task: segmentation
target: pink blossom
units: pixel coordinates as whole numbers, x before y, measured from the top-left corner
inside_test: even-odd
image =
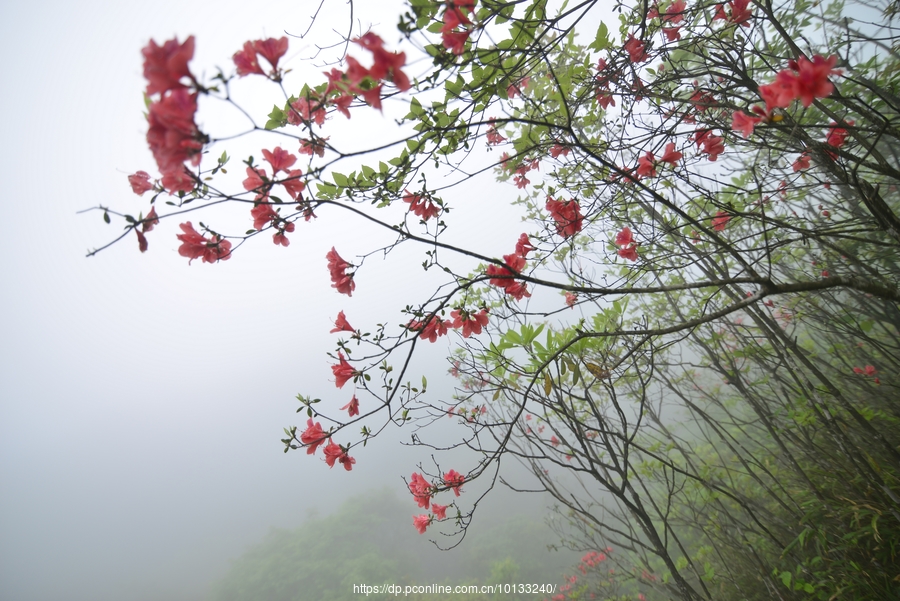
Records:
[[[797,158],[793,164],[793,171],[796,172],[804,170],[810,168],[810,158],[807,153],[803,153]]]
[[[762,121],[762,118],[748,115],[742,111],[734,111],[732,119],[732,130],[741,133],[744,138],[748,138],[753,132],[755,125]]]
[[[624,50],[628,53],[630,61],[634,63],[639,63],[644,61],[648,58],[643,41],[635,38],[633,34],[629,34],[624,46]]]
[[[583,219],[578,202],[574,200],[565,201],[553,199],[549,196],[545,206],[556,223],[557,233],[564,238],[570,238],[582,230]]]
[[[329,331],[332,333],[340,332],[344,331],[355,332],[354,328],[347,322],[344,312],[340,311],[337,316],[335,320],[335,328]]]
[[[281,171],[287,172],[289,167],[293,166],[297,159],[296,156],[283,149],[279,146],[271,151],[265,149],[261,150],[264,157],[272,166],[273,170],[273,175]]]
[[[488,325],[488,315],[486,309],[481,309],[478,313],[470,312],[460,309],[456,309],[451,312],[452,321],[450,326],[455,329],[462,328],[464,338],[468,338],[473,334],[477,335],[482,333],[482,328]]]
[[[723,231],[731,218],[731,216],[727,213],[722,211],[718,211],[716,215],[712,220],[712,226],[715,231]]]
[[[444,505],[440,505],[436,503],[432,503],[431,509],[436,519],[442,519],[440,520],[446,519],[446,511],[448,506]]]
[[[353,279],[353,274],[347,274],[346,270],[352,266],[340,257],[333,247],[326,255],[333,288],[337,289],[338,292],[350,296],[355,289],[355,283]]]
[[[254,229],[261,230],[270,224],[273,220],[277,221],[279,217],[278,213],[273,210],[270,202],[264,200],[257,203],[251,210],[251,216],[254,221]]]
[[[420,534],[424,534],[427,528],[432,522],[432,517],[427,514],[421,514],[413,517],[413,522],[415,527]]]
[[[411,320],[407,327],[413,331],[418,331],[420,338],[428,340],[433,343],[436,342],[437,338],[446,334],[452,322],[441,320],[436,314],[424,324],[415,320]]]
[[[433,492],[431,485],[420,473],[413,473],[410,480],[408,487],[419,507],[428,509]]]
[[[332,366],[333,375],[335,376],[335,384],[337,388],[342,388],[348,380],[358,375],[358,373],[345,359],[341,352],[338,353],[339,363]]]
[[[191,221],[179,225],[183,233],[176,236],[182,243],[178,251],[180,255],[190,259],[189,263],[196,258],[202,258],[202,262],[209,263],[227,260],[230,256],[231,242],[218,236],[214,239],[207,239],[194,230]]]
[[[346,451],[339,445],[331,441],[324,449],[326,463],[329,467],[333,467],[336,461],[344,467],[346,471],[351,471],[353,466],[357,461],[349,456]]]
[[[451,488],[458,498],[460,495],[460,486],[464,483],[465,477],[456,471],[451,469],[451,470],[445,473],[443,479],[446,484]]]
[[[300,439],[301,443],[307,446],[307,454],[314,454],[319,446],[323,444],[327,438],[319,422],[313,423],[313,421],[310,417],[307,422],[307,429],[301,434]]]
[[[143,74],[148,83],[145,94],[150,95],[158,93],[163,94],[167,91],[186,87],[180,80],[185,77],[194,80],[186,64],[193,58],[194,48],[194,36],[189,36],[183,44],[179,44],[177,38],[165,42],[162,46],[158,46],[153,39],[142,51],[144,57]]]
[[[232,59],[237,69],[237,73],[241,77],[251,74],[265,74],[258,62],[257,53],[252,42],[249,41],[244,43],[242,50],[238,51],[233,55]]]
[[[574,307],[578,299],[578,294],[571,292],[565,292],[565,304],[571,308],[575,308]],[[527,419],[530,419],[530,416],[527,416]]]
[[[535,250],[535,248],[531,243],[529,237],[526,233],[522,233],[517,241],[515,249],[515,254],[523,258],[527,257],[527,254],[531,251]]]
[[[278,39],[270,38],[263,40],[257,40],[253,42],[253,48],[255,52],[262,56],[269,62],[272,67],[273,72],[277,71],[279,59],[288,51],[288,37],[282,37]]]
[[[348,410],[349,417],[357,416],[360,413],[359,408],[359,402],[356,396],[354,395],[349,403],[341,408],[341,410]]]
[[[302,193],[305,189],[306,185],[300,178],[303,174],[302,170],[296,169],[298,170],[290,170],[286,171],[287,178],[278,182],[284,187],[293,200],[296,200],[301,197]]]
[[[430,218],[438,216],[440,212],[440,208],[429,198],[425,196],[412,194],[407,190],[404,191],[403,201],[410,204],[410,211],[422,218],[422,220],[427,222]]]
[[[134,193],[141,196],[146,192],[153,189],[153,185],[150,181],[150,177],[148,173],[142,170],[128,176],[128,179]]]

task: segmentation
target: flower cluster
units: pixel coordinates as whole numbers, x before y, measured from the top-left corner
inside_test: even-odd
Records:
[[[830,96],[834,89],[834,85],[827,79],[832,75],[840,73],[834,69],[837,59],[836,54],[826,58],[816,54],[811,61],[802,56],[796,61],[792,60],[788,62],[788,68],[778,72],[773,83],[759,86],[759,93],[769,110],[776,108],[787,108],[795,100],[800,100],[804,107],[809,107],[815,99]]]
[[[346,270],[353,266],[340,257],[340,256],[333,247],[326,255],[333,288],[337,289],[338,292],[350,296],[355,289],[355,283],[353,279],[353,274],[347,274]]]
[[[189,263],[200,257],[204,263],[213,263],[217,261],[230,259],[232,243],[217,234],[211,234],[211,238],[206,238],[194,230],[191,222],[179,224],[183,233],[176,236],[182,243],[178,250],[179,254],[190,259]]]
[[[187,65],[194,53],[194,39],[191,35],[182,45],[175,38],[159,46],[152,39],[142,51],[144,57],[143,72],[148,82],[146,93],[148,97],[159,96],[150,102],[147,117],[149,125],[146,139],[162,176],[162,186],[171,194],[178,192],[191,192],[194,188],[195,180],[183,165],[189,159],[192,165],[199,165],[203,143],[206,139],[196,126],[197,94],[189,91],[184,79],[197,83]]]
[[[430,218],[435,217],[440,213],[440,208],[429,198],[425,196],[413,194],[406,190],[404,192],[403,201],[409,204],[411,212],[423,220],[427,222]]]
[[[270,38],[263,40],[249,41],[244,44],[243,49],[232,56],[237,70],[238,75],[242,77],[251,74],[260,74],[271,78],[275,81],[280,81],[280,73],[278,69],[278,61],[288,51],[288,40],[285,36],[278,39]],[[272,66],[269,74],[265,73],[259,64],[258,56],[262,56]]]
[[[442,42],[445,48],[456,55],[460,55],[464,52],[466,43],[473,29],[473,23],[469,17],[474,11],[475,0],[448,0],[443,15],[443,23],[441,28]]]
[[[555,221],[558,234],[566,239],[571,237],[582,230],[583,219],[578,202],[573,199],[568,201],[555,200],[548,196],[546,204],[546,208]]]
[[[526,283],[513,279],[525,268],[527,253],[534,249],[527,234],[523,233],[518,240],[515,253],[503,256],[506,266],[490,265],[486,268],[486,275],[491,276],[490,284],[504,289],[506,293],[518,300],[532,295],[527,291]]]
[[[638,257],[637,249],[638,243],[634,241],[631,229],[627,226],[617,233],[615,241],[616,245],[620,247],[617,252],[617,255],[630,261],[637,261]]]
[[[408,486],[418,506],[425,509],[431,509],[432,515],[424,514],[413,516],[413,523],[419,534],[424,534],[427,528],[436,519],[442,520],[446,519],[446,512],[449,505],[440,505],[431,501],[438,488],[432,485],[419,473],[412,473]],[[460,486],[464,483],[465,477],[454,470],[450,470],[443,475],[443,483],[455,492],[457,498],[460,494]]]
[[[348,449],[336,443],[330,438],[330,434],[324,432],[319,422],[315,422],[310,418],[307,422],[307,429],[300,436],[300,442],[307,446],[307,454],[315,454],[318,447],[328,442],[324,449],[323,448],[326,463],[329,467],[333,467],[336,463],[340,463],[347,471],[351,471],[356,460],[348,455]]]

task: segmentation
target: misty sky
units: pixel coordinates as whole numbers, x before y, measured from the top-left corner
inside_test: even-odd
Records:
[[[99,205],[146,214],[149,199],[133,196],[125,176],[139,169],[156,172],[144,139],[142,49],[148,40],[197,35],[194,72],[231,67],[230,57],[246,40],[304,31],[317,2],[193,2],[38,2],[0,3],[0,44],[3,50],[2,139],[3,222],[8,229],[0,239],[3,280],[0,333],[0,598],[13,600],[198,599],[235,557],[272,527],[297,527],[313,507],[324,512],[349,496],[386,484],[402,495],[403,482],[424,454],[396,443],[408,432],[392,432],[357,454],[355,471],[328,470],[319,457],[281,453],[281,427],[301,423],[293,397],[299,392],[344,404],[349,391],[335,391],[326,352],[334,349],[332,321],[340,308],[358,328],[401,319],[397,308],[428,297],[418,256],[399,254],[393,263],[371,263],[351,300],[331,290],[323,255],[334,244],[347,259],[385,243],[386,238],[325,211],[315,223],[299,224],[290,249],[276,248],[262,236],[222,265],[189,264],[177,254],[176,220],[165,220],[149,237],[150,251],[141,256],[132,237],[90,259],[84,253],[113,239],[122,225],[104,225],[99,212],[77,215],[76,211]],[[515,189],[485,194],[483,186],[459,192],[472,204],[456,213],[473,224],[453,235],[499,257],[523,228],[507,207]],[[395,44],[399,2],[357,2],[356,18]],[[391,119],[373,114],[339,126],[365,142],[396,131]],[[287,64],[318,84],[322,65],[302,60],[313,53],[311,43],[292,39]],[[347,27],[344,3],[330,2],[316,41],[336,41],[325,22]],[[444,342],[419,359],[439,384],[448,347]],[[229,116],[201,103],[201,128],[229,127]],[[248,87],[240,97],[250,102],[264,98]],[[274,144],[252,141],[249,151]],[[258,115],[272,105],[254,104]]]

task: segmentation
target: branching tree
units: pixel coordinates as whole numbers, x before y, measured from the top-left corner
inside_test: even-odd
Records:
[[[408,484],[419,506],[432,511],[414,519],[422,533],[436,520],[467,527],[474,504],[431,505],[435,495],[479,478],[495,479],[503,456],[525,462],[571,522],[569,544],[599,554],[618,568],[613,589],[609,577],[572,584],[562,595],[598,594],[684,599],[895,599],[900,592],[897,556],[900,539],[900,391],[898,387],[900,324],[900,200],[900,70],[893,2],[646,1],[616,5],[617,27],[600,21],[596,0],[571,3],[411,0],[398,25],[404,41],[396,47],[371,30],[350,33],[342,61],[320,82],[295,82],[281,66],[288,38],[249,41],[232,57],[236,70],[200,82],[189,67],[194,40],[145,48],[150,143],[161,178],[140,171],[129,178],[136,194],[153,193],[149,213],[133,218],[100,206],[105,219],[120,215],[146,251],[147,233],[160,222],[192,211],[217,216],[234,206],[253,220],[245,234],[181,223],[179,254],[211,263],[228,259],[246,242],[270,231],[276,245],[288,245],[296,223],[332,209],[392,233],[394,244],[421,247],[424,269],[444,273],[444,282],[369,334],[336,317],[335,385],[356,384],[351,399],[324,402],[299,394],[307,425],[286,430],[285,451],[303,448],[351,471],[365,441],[391,424],[416,428],[415,441],[428,448],[427,427],[450,412],[471,428],[460,444],[479,451],[481,460],[461,473],[437,468],[414,473]],[[254,78],[279,88],[285,98],[262,122],[250,108],[237,107],[252,126],[248,134],[277,136],[261,148],[265,162],[245,159],[243,190],[228,190],[226,150],[212,167],[201,156],[229,143],[196,127],[197,97],[208,96],[235,105],[229,90]],[[451,240],[450,209],[467,201],[455,193],[461,182],[495,179],[518,187],[527,225],[501,259]],[[373,115],[385,99],[409,104],[395,142],[352,150],[327,134],[332,120]],[[454,399],[436,398],[410,363],[418,346],[455,333],[459,342],[449,368],[460,384]],[[333,248],[326,258],[336,293],[353,294],[366,254],[351,264]],[[430,68],[413,73],[408,52],[430,57]],[[401,221],[393,221],[398,204],[407,210]]]

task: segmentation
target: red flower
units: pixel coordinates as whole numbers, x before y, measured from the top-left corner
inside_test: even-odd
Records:
[[[556,222],[556,227],[558,234],[564,238],[569,238],[581,231],[583,223],[583,219],[578,202],[574,200],[566,201],[554,200],[549,196],[545,207]]]
[[[686,8],[686,4],[685,0],[676,0],[670,4],[662,15],[662,20],[672,24],[676,24],[683,21],[683,14]]]
[[[355,377],[358,373],[346,360],[340,352],[338,353],[339,363],[332,366],[333,375],[335,376],[335,383],[336,387],[341,388],[345,385],[348,380]]]
[[[448,506],[432,503],[431,509],[436,519],[442,519],[440,520],[446,519],[446,511]]]
[[[664,154],[660,157],[659,161],[660,163],[665,162],[669,163],[671,166],[676,167],[678,163],[683,157],[683,153],[675,151],[675,142],[667,144],[664,150]]]
[[[464,476],[454,470],[450,470],[444,474],[443,480],[454,492],[457,497],[461,495],[459,489],[465,480]]]
[[[348,410],[349,417],[351,417],[359,415],[359,402],[356,396],[354,395],[349,403],[341,408],[341,410]]]
[[[146,192],[154,188],[152,183],[150,183],[150,175],[144,171],[139,171],[127,177],[134,193],[141,196]]]
[[[220,237],[213,240],[205,238],[194,230],[191,222],[179,224],[183,233],[176,236],[182,243],[178,251],[180,255],[190,259],[189,263],[196,258],[201,258],[204,263],[212,263],[230,258],[231,242]]]
[[[331,441],[324,449],[326,463],[329,467],[333,467],[336,461],[337,462],[341,463],[347,471],[352,471],[352,465],[356,463],[356,460],[348,456],[345,450],[339,445]]]
[[[404,52],[389,52],[383,48],[383,40],[377,35],[372,32],[368,32],[353,41],[373,53],[373,65],[369,72],[369,76],[378,81],[382,80],[390,76],[395,86],[402,91],[407,91],[410,87],[409,79],[401,69],[404,65],[406,58]]]
[[[342,332],[343,331],[355,332],[354,328],[347,322],[344,312],[340,311],[337,316],[335,323],[335,328],[331,329],[330,333]]]
[[[631,261],[637,261],[639,256],[637,252],[637,244],[633,238],[632,232],[629,227],[624,227],[621,231],[617,233],[615,243],[622,248],[618,249],[617,254],[621,257]]]
[[[563,156],[567,156],[570,150],[568,147],[558,144],[554,144],[551,148],[549,152],[552,158],[557,158],[561,155]]]
[[[427,222],[432,217],[436,217],[440,212],[440,208],[431,201],[431,199],[421,195],[415,195],[406,190],[402,200],[410,205],[410,211],[422,218],[422,220]]]
[[[633,34],[629,34],[627,40],[624,45],[624,49],[628,54],[632,63],[639,63],[647,60],[648,56],[646,52],[644,42],[634,37]]]
[[[770,111],[775,108],[787,108],[796,97],[794,85],[795,77],[789,70],[782,70],[777,74],[774,83],[759,86],[759,92],[766,104],[767,110]]]
[[[241,77],[251,74],[265,74],[258,62],[257,53],[252,42],[244,42],[242,50],[235,53],[232,58],[234,63],[237,68],[237,74]]]
[[[193,58],[194,48],[194,36],[189,36],[183,44],[179,44],[177,38],[167,41],[160,47],[152,39],[142,51],[144,58],[143,73],[148,82],[146,90],[147,95],[158,93],[163,94],[167,91],[186,87],[180,80],[184,77],[194,80],[186,64]]]
[[[427,528],[432,522],[432,517],[427,514],[421,514],[413,517],[413,522],[415,527],[420,534],[424,534]]]
[[[654,177],[658,174],[655,169],[655,160],[654,155],[650,152],[646,152],[645,156],[638,158],[638,166],[636,170],[636,175],[639,177]]]
[[[277,221],[279,217],[278,213],[273,210],[271,203],[264,200],[256,204],[252,210],[251,208],[251,215],[254,220],[254,229],[258,230],[262,230],[274,220]]]
[[[525,233],[522,233],[519,238],[516,244],[515,250],[515,254],[522,258],[526,258],[528,253],[533,250],[535,250],[535,248],[530,242],[529,236]]]
[[[451,322],[442,320],[436,316],[433,316],[426,324],[413,320],[407,326],[410,330],[419,332],[419,337],[428,340],[433,343],[436,342],[437,338],[447,333],[448,329],[451,325]]]
[[[468,30],[461,32],[442,31],[442,42],[445,48],[456,55],[461,55],[465,49],[465,44],[469,37],[471,32]]]
[[[793,164],[793,171],[796,172],[804,170],[810,168],[810,156],[806,153],[802,153],[796,160]]]
[[[332,287],[336,289],[340,293],[350,296],[355,288],[355,283],[353,279],[353,274],[346,274],[346,269],[352,266],[341,258],[333,247],[326,255],[327,260],[332,282]]]
[[[280,146],[271,151],[265,149],[261,150],[264,157],[272,166],[273,170],[273,175],[278,173],[278,171],[283,171],[287,172],[289,167],[293,166],[297,159],[294,155],[283,149]]]
[[[663,27],[662,31],[666,37],[667,41],[670,42],[676,41],[681,39],[681,35],[680,32],[681,26],[677,26],[675,27]]]
[[[311,418],[307,422],[307,428],[302,434],[301,432],[300,440],[302,444],[307,445],[307,454],[314,454],[319,446],[321,445],[326,441],[327,437],[323,431],[320,423],[318,421],[314,424]]]
[[[494,145],[503,143],[506,139],[502,134],[501,135],[491,120],[491,124],[486,133],[486,137],[488,145]]]
[[[177,191],[191,192],[195,181],[184,173],[184,161],[190,159],[193,165],[199,165],[203,137],[193,120],[197,109],[196,94],[190,94],[186,89],[176,89],[169,92],[158,101],[151,103],[148,113],[148,121],[149,125],[146,139],[160,171],[163,175],[162,181],[164,188],[172,194]]]
[[[301,197],[302,193],[305,189],[305,183],[299,179],[303,174],[302,170],[296,169],[298,170],[290,170],[286,171],[287,179],[277,182],[282,185],[294,201]]]
[[[316,99],[299,98],[289,105],[293,110],[289,111],[287,115],[288,122],[293,125],[300,125],[305,122],[309,124],[314,123],[320,126],[323,125],[326,118],[326,111],[322,102]]]
[[[410,491],[419,506],[428,510],[433,490],[429,482],[419,473],[413,473],[408,486]]]
[[[733,114],[732,129],[733,131],[740,132],[744,138],[748,138],[753,132],[755,125],[762,121],[762,117],[755,117],[748,115],[742,111],[735,111]]]
[[[811,61],[802,56],[796,61],[794,69],[797,73],[793,81],[794,98],[799,98],[804,107],[809,107],[815,98],[826,98],[833,92],[834,86],[827,78],[835,72],[834,67],[837,61],[837,55],[832,55],[827,59],[817,54]]]
[[[471,313],[464,310],[456,309],[451,312],[452,321],[450,326],[456,329],[462,327],[463,333],[463,337],[467,338],[473,334],[477,335],[482,333],[482,328],[488,325],[488,314],[484,308],[477,313]]]
[[[287,37],[282,37],[278,39],[270,38],[263,40],[258,40],[253,42],[253,48],[255,52],[263,56],[269,62],[272,67],[273,72],[277,71],[278,61],[288,51],[288,41]]]
[[[558,446],[560,443],[559,439],[554,435],[552,437],[551,435],[550,443],[554,446]]]
[[[731,218],[731,216],[727,213],[722,211],[718,211],[715,217],[713,218],[711,223],[714,230],[717,231],[723,231]]]
[[[574,308],[574,306],[577,302],[578,298],[577,294],[570,292],[565,292],[565,302],[570,308]],[[526,416],[526,419],[530,419],[530,416]]]

